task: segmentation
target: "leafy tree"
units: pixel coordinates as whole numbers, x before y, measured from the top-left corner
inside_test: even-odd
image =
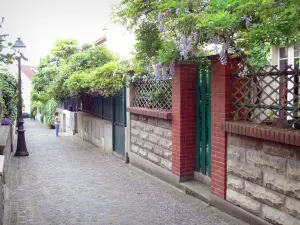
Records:
[[[8,118],[12,121],[16,119],[17,113],[17,109],[18,97],[17,93],[18,83],[16,79],[11,75],[7,73],[1,72],[0,73],[0,88],[2,91],[3,98],[0,98],[0,102],[2,103],[2,115],[0,115],[0,117],[3,117]]]
[[[58,64],[63,61],[67,60],[74,54],[78,51],[78,43],[76,40],[72,39],[57,39],[51,51],[52,56],[56,59],[56,61]]]
[[[122,23],[129,29],[134,31],[137,35],[137,43],[136,50],[138,57],[146,59],[153,58],[160,73],[176,59],[190,59],[194,57],[209,54],[212,52],[219,54],[221,63],[225,64],[227,60],[227,53],[232,53],[243,58],[243,65],[253,68],[267,65],[267,56],[270,46],[275,45],[290,45],[299,42],[300,36],[300,28],[299,24],[300,12],[300,5],[298,0],[288,0],[284,1],[276,0],[204,0],[160,0],[162,1],[150,0],[145,1],[139,0],[123,0],[119,5],[115,7],[113,16],[116,22]],[[154,45],[153,51],[144,51],[145,56],[141,55],[139,50],[150,48],[153,43],[161,43],[162,39],[164,44]],[[149,33],[149,25],[151,25],[152,33]],[[154,30],[158,31],[161,33],[157,36]],[[141,34],[148,33],[151,38]],[[166,54],[166,49],[173,49]],[[209,46],[213,46],[211,50],[207,50]],[[167,45],[172,48],[166,48]]]

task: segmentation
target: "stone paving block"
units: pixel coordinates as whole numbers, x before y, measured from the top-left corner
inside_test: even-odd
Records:
[[[261,170],[255,167],[245,163],[240,162],[233,160],[228,160],[227,164],[227,168],[228,172],[239,177],[253,182],[261,185],[263,180],[262,174],[263,175]]]
[[[287,176],[290,178],[300,181],[300,161],[290,160],[288,160],[287,167]]]
[[[137,145],[132,144],[131,147],[131,151],[135,153],[138,153],[140,149]]]
[[[230,189],[227,189],[227,191],[226,200],[230,202],[235,205],[239,206],[244,209],[258,216],[260,216],[261,205],[262,205],[261,203],[253,199],[235,191]]]
[[[138,138],[140,137],[140,131],[138,129],[132,128],[131,131],[131,135],[132,135]]]
[[[228,174],[227,179],[227,187],[233,190],[238,192],[243,193],[245,180],[233,175]]]
[[[155,145],[149,142],[145,142],[144,146],[143,146],[145,150],[152,152],[155,148]]]
[[[262,217],[269,222],[273,224],[280,225],[299,225],[300,223],[300,221],[294,217],[291,216],[284,212],[274,208],[270,207],[266,205],[263,205],[262,208]]]
[[[244,162],[245,162],[245,158],[246,150],[247,149],[233,145],[229,145],[228,148],[228,150],[227,155],[228,159]]]
[[[294,198],[286,197],[285,207],[286,207],[288,213],[295,217],[298,217],[296,218],[300,219],[300,201]]]
[[[148,159],[152,162],[156,164],[159,164],[161,158],[155,154],[151,153],[148,153]]]
[[[264,170],[269,170],[275,173],[285,174],[286,172],[287,165],[287,161],[285,158],[274,156],[268,155],[262,152],[254,150],[247,150],[246,157],[246,159],[247,163],[255,166]]]
[[[264,186],[271,189],[289,196],[294,197],[300,199],[300,182],[290,179],[282,175],[275,174],[267,172],[265,172],[264,175]]]
[[[160,164],[161,162],[162,167],[167,168],[165,169],[171,170],[172,168],[172,162],[171,162],[168,160],[162,158]]]
[[[172,151],[167,150],[163,150],[163,158],[168,159],[166,160],[172,161]]]
[[[250,197],[252,198],[268,205],[275,208],[281,208],[284,204],[285,200],[285,196],[266,188],[247,181],[245,181],[245,194]]]

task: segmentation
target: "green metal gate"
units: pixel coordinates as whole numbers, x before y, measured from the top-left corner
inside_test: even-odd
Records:
[[[196,171],[201,173],[205,175],[211,176],[211,116],[211,72],[204,70],[197,72],[196,81]]]
[[[113,108],[112,106],[113,114],[113,151],[114,151],[123,156],[125,155],[125,137],[126,117],[126,88],[124,88],[121,92],[113,97]]]

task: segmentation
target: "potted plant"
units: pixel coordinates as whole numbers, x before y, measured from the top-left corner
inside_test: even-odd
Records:
[[[1,122],[1,126],[2,125],[8,126],[11,125],[11,121],[7,118],[2,118]]]
[[[263,124],[268,125],[272,125],[274,123],[275,117],[275,112],[274,111],[270,111],[267,113],[269,117],[266,118],[263,122]]]

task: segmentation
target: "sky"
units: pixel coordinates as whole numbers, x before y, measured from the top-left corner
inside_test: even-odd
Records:
[[[103,29],[108,28],[107,33],[108,37],[107,45],[111,50],[120,55],[126,57],[131,50],[134,43],[134,37],[120,25],[113,24],[110,19],[111,8],[113,4],[118,4],[121,0],[19,0],[15,1],[9,0],[0,0],[0,18],[5,17],[1,32],[9,34],[8,41],[13,42],[20,36],[26,46],[25,55],[29,60],[23,64],[38,66],[40,59],[48,54],[54,43],[57,38],[70,38],[78,40],[80,45],[87,42],[93,42],[102,37],[104,33]]]

